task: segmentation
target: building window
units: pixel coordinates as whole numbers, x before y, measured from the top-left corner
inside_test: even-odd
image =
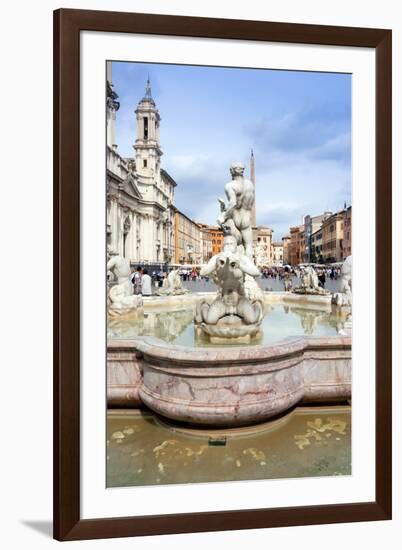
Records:
[[[144,140],[147,140],[148,138],[148,117],[144,117]]]
[[[147,159],[143,159],[143,167],[146,168],[147,166]]]

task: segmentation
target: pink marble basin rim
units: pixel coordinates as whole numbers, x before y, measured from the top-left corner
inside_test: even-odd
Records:
[[[224,426],[237,426],[262,422],[292,407],[300,401],[340,401],[351,398],[351,337],[328,337],[301,338],[272,345],[218,348],[194,348],[172,345],[152,336],[130,340],[108,341],[108,405],[136,406],[143,404],[159,414],[174,420],[192,424]]]

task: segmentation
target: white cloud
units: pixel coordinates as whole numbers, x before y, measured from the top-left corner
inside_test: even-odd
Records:
[[[288,232],[289,226],[300,224],[306,214],[317,215],[326,210],[336,211],[342,207],[344,201],[350,202],[350,168],[332,159],[312,158],[300,153],[276,153],[271,167],[266,163],[261,170],[256,157],[256,192],[257,222],[272,227],[275,232],[275,239],[279,239]],[[218,197],[223,196],[223,187],[229,178],[227,162],[201,155],[197,157],[186,157],[171,159],[171,163],[175,168],[178,185],[176,192],[176,203],[196,220],[215,224],[219,213]]]

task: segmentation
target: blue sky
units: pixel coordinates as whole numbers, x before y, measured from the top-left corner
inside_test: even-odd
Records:
[[[280,240],[288,231],[289,225],[300,224],[304,214],[316,215],[326,210],[338,210],[351,202],[351,76],[344,74],[190,66],[114,62],[112,70],[113,83],[121,104],[116,121],[116,140],[121,156],[132,156],[136,125],[134,111],[138,102],[143,97],[147,76],[151,81],[152,93],[162,118],[161,129],[162,166],[177,182],[175,205],[196,221],[215,224],[219,211],[217,198],[223,196],[223,185],[230,180],[229,165],[238,160],[245,162],[248,176],[250,151],[254,150],[256,173],[256,194],[257,222],[274,228],[274,240]]]

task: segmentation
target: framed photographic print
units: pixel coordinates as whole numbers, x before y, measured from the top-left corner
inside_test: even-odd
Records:
[[[54,537],[64,540],[391,519],[391,30],[61,9],[54,13],[54,174],[55,311],[54,351]]]

